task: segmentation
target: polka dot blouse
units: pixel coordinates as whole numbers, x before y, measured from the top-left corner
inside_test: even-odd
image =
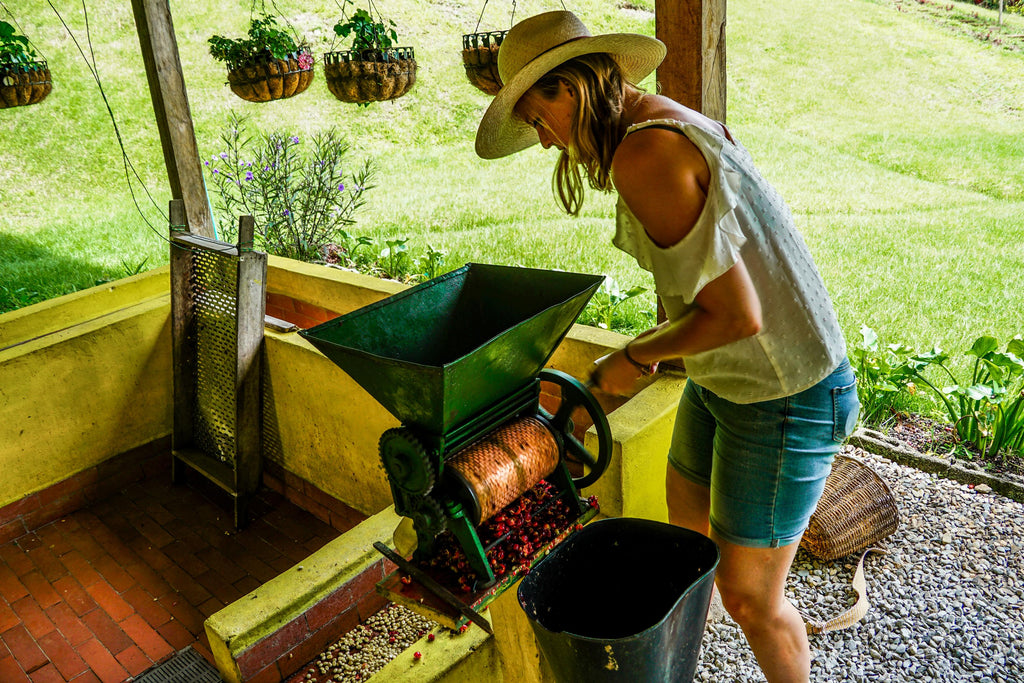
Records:
[[[687,136],[703,153],[712,175],[705,206],[694,227],[683,239],[665,249],[654,243],[621,198],[618,202],[615,246],[635,257],[639,265],[653,274],[656,287],[670,321],[679,319],[694,307],[694,298],[707,283],[721,275],[742,259],[758,294],[762,310],[762,329],[760,334],[685,358],[688,375],[698,384],[735,403],[747,403],[775,399],[807,389],[826,377],[845,357],[845,345],[828,292],[782,198],[755,170],[749,153],[740,145],[691,123],[661,118],[633,125],[626,134],[650,126],[674,128]]]

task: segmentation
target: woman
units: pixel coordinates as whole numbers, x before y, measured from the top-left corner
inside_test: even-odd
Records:
[[[647,94],[635,86],[664,59],[665,46],[654,38],[632,34],[590,35],[580,19],[562,10],[528,18],[510,29],[499,51],[498,66],[504,85],[487,110],[477,131],[476,150],[482,158],[502,157],[537,143],[560,150],[553,185],[567,213],[577,214],[584,198],[584,178],[593,189],[618,192],[616,244],[651,272],[668,319],[602,360],[592,379],[604,391],[624,394],[654,362],[682,357],[689,376],[678,410],[666,478],[669,521],[712,537],[722,552],[715,580],[725,608],[740,625],[768,681],[807,681],[811,664],[804,622],[784,594],[785,581],[807,522],[821,494],[836,451],[855,426],[858,409],[854,378],[845,354],[845,344],[824,285],[782,199],[756,172],[747,153],[725,126],[662,96]]]

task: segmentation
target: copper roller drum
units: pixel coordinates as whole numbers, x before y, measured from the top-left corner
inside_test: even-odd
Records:
[[[531,416],[508,423],[459,452],[445,463],[445,468],[464,489],[462,497],[470,506],[469,514],[474,524],[479,525],[501,510],[554,471],[559,461],[559,448],[555,437],[541,421]]]

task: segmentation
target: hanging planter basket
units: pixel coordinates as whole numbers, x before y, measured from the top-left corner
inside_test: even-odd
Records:
[[[500,89],[502,84],[498,71],[497,57],[499,48],[508,31],[493,31],[491,32],[467,34],[463,35],[463,46],[462,55],[466,76],[473,85],[488,95],[495,96]]]
[[[252,102],[265,102],[288,98],[303,92],[308,88],[314,77],[314,59],[309,49],[304,48],[281,59],[275,58],[269,51],[262,54],[255,60],[233,66],[228,73],[228,83],[232,92],[244,100]]]
[[[44,99],[52,90],[52,84],[50,71],[46,62],[41,60],[26,64],[0,63],[0,109],[33,104],[37,103]]]
[[[324,55],[324,74],[329,89],[340,101],[360,104],[395,99],[407,93],[415,83],[417,66],[413,47],[399,47],[380,50],[350,50],[330,52]]]

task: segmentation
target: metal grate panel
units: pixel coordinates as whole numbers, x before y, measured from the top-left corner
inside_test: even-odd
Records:
[[[135,679],[133,683],[224,683],[218,671],[197,652],[192,647],[188,647],[177,654],[167,661],[145,672]]]
[[[237,315],[236,311],[238,260],[233,256],[205,250],[195,250],[193,254],[192,291],[195,355],[197,360],[196,393],[194,404],[194,437],[200,449],[229,466],[233,466],[236,449],[236,417]]]

